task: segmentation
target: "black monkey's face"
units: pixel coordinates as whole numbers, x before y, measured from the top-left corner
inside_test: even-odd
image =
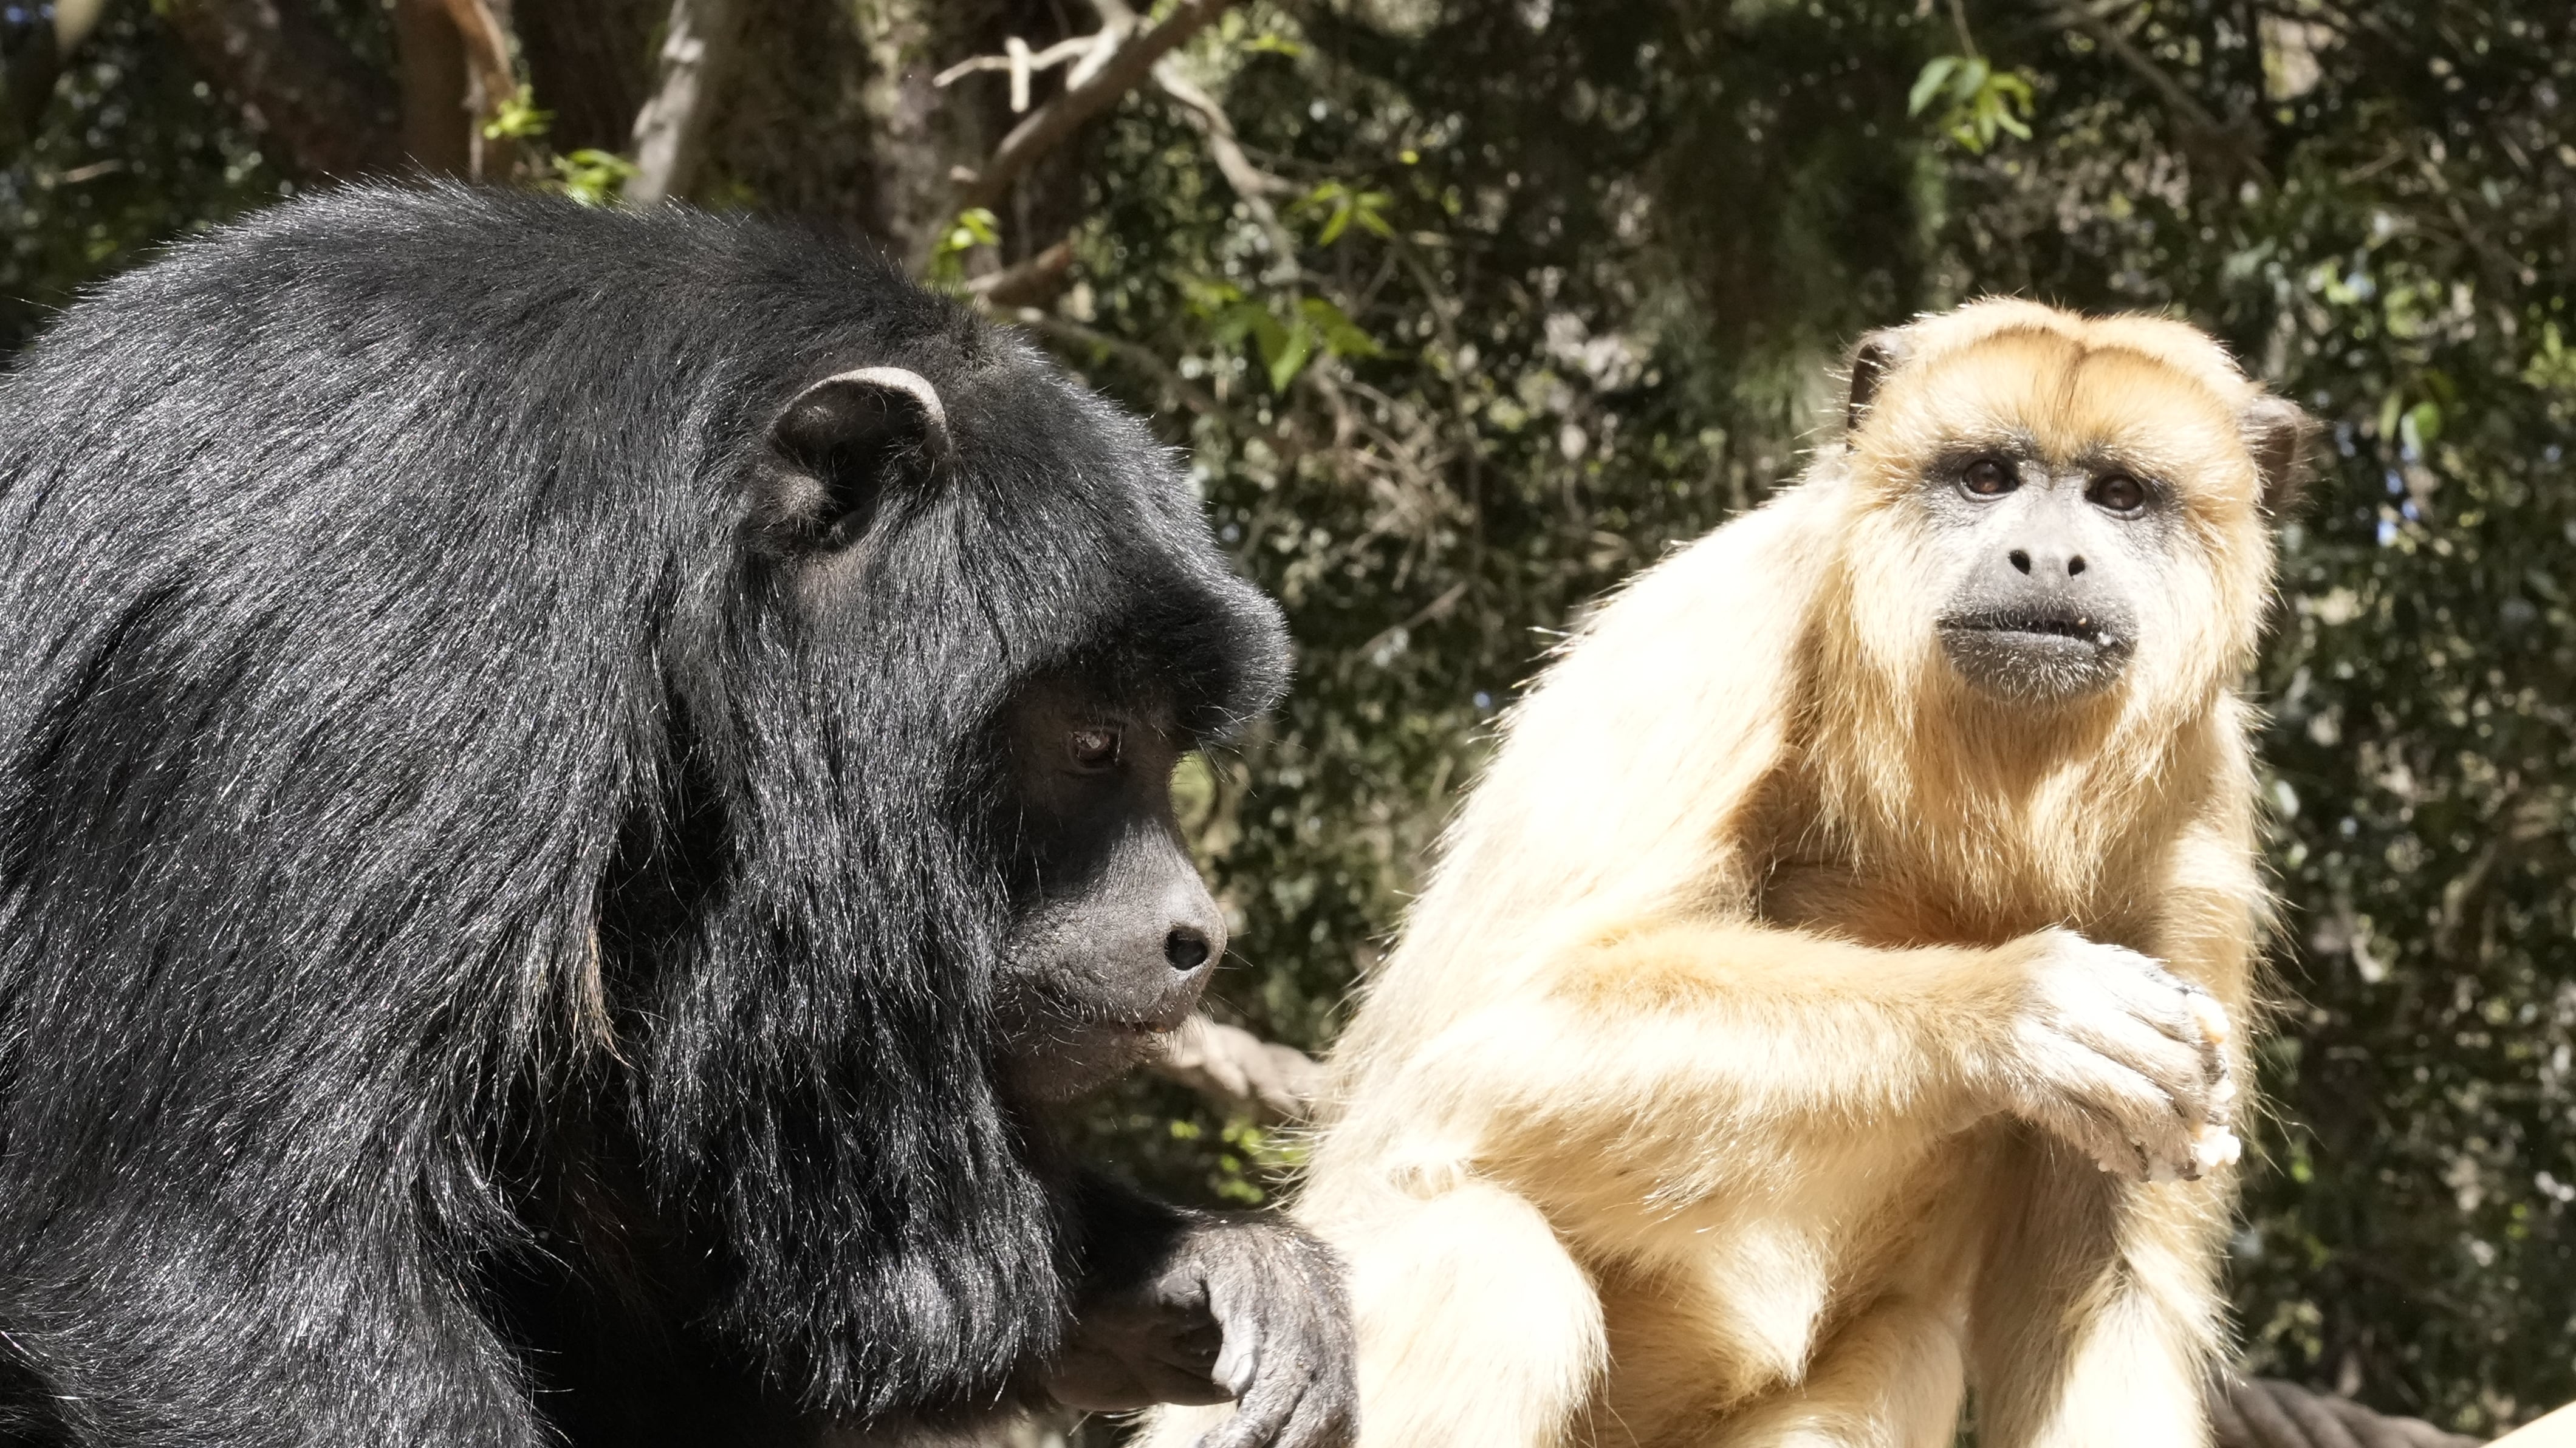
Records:
[[[1025,1100],[1048,1103],[1078,1096],[1125,1072],[1189,1017],[1227,943],[1223,917],[1192,863],[1174,818],[1169,786],[1180,754],[1189,745],[1167,700],[1106,699],[1073,678],[1037,681],[1011,704],[1003,721],[1007,776],[1015,811],[1014,922],[1002,966],[998,1001],[1011,1086]]]
[[[750,541],[780,566],[833,646],[870,650],[937,643],[942,619],[960,621],[955,649],[909,657],[916,686],[993,725],[988,834],[1008,888],[1009,924],[994,982],[994,1059],[1008,1094],[1026,1105],[1068,1100],[1134,1067],[1191,1014],[1225,945],[1225,927],[1181,840],[1169,793],[1174,764],[1199,730],[1221,731],[1264,704],[1284,651],[1270,608],[1220,569],[1195,500],[1153,469],[1150,438],[1118,427],[1082,393],[1051,383],[1013,386],[1005,368],[962,369],[943,386],[910,369],[871,365],[813,382],[782,409],[755,469]],[[1029,679],[1013,668],[1025,656],[1090,659]],[[973,557],[972,590],[958,588],[960,559]]]

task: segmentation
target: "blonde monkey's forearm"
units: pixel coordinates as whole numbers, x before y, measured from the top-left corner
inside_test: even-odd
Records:
[[[1922,1142],[2007,1110],[2077,1144],[2100,1165],[2123,1176],[2197,1175],[2205,1167],[2203,1134],[2225,1111],[2224,1016],[2209,997],[2142,955],[2052,929],[1992,947],[1877,948],[1749,922],[1683,922],[1606,935],[1567,954],[1540,995],[1496,1001],[1440,1035],[1401,1068],[1412,1084],[1397,1097],[1428,1106],[1464,1150],[1520,1159],[1537,1168],[1565,1149],[1592,1160],[1605,1150],[1663,1178],[1718,1169],[1738,1177],[1791,1167],[1813,1173],[1822,1153],[1874,1150],[1892,1141]]]
[[[1759,1173],[1793,1160],[1807,1171],[1838,1137],[1857,1145],[1892,1133],[1919,1134],[1926,1120],[1961,1125],[1983,1111],[1968,1080],[1990,1048],[1991,1022],[2008,1013],[2029,947],[1876,949],[1758,924],[1686,923],[1628,932],[1582,948],[1550,974],[1544,995],[1496,1001],[1427,1043],[1403,1068],[1409,1085],[1386,1096],[1424,1106],[1483,1145],[1516,1155],[1567,1148],[1592,1161],[1605,1149],[1662,1172],[1721,1156],[1730,1173]]]

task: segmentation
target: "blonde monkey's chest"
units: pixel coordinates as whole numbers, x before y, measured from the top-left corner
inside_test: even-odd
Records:
[[[1889,878],[1862,872],[1843,861],[1789,858],[1775,864],[1761,884],[1755,912],[1762,922],[1882,948],[1933,946],[1995,947],[2052,927],[2068,928],[2099,942],[2152,950],[2153,919],[2088,892],[1979,892],[1921,878]]]

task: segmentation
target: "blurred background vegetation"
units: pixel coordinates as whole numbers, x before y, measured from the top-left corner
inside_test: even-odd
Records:
[[[1296,693],[1259,735],[1186,771],[1190,816],[1240,927],[1217,1011],[1265,1037],[1315,1050],[1398,920],[1424,850],[1476,765],[1489,722],[1586,599],[1791,476],[1824,418],[1838,347],[1860,330],[1988,292],[2177,314],[2211,328],[2327,424],[2323,479],[2284,536],[2284,598],[2260,677],[2282,924],[2266,1124],[2232,1264],[2247,1359],[2255,1368],[2482,1433],[2576,1396],[2576,958],[2568,883],[2576,858],[2576,510],[2563,451],[2576,410],[2576,24],[2563,0],[1135,0],[0,0],[0,348],[15,347],[82,286],[174,237],[335,177],[425,169],[629,205],[663,196],[801,215],[881,240],[925,275],[1026,326],[1190,454],[1228,546],[1288,607],[1300,650]],[[1093,1143],[1166,1190],[1259,1201],[1295,1144],[1192,1092],[1149,1080],[1095,1108]]]

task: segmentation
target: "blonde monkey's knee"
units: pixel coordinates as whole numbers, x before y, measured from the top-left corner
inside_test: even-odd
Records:
[[[1593,1283],[1565,1250],[1545,1217],[1526,1198],[1470,1178],[1431,1198],[1405,1200],[1361,1231],[1331,1234],[1352,1266],[1353,1307],[1357,1324],[1362,1448],[1560,1448],[1606,1359],[1600,1302]]]

